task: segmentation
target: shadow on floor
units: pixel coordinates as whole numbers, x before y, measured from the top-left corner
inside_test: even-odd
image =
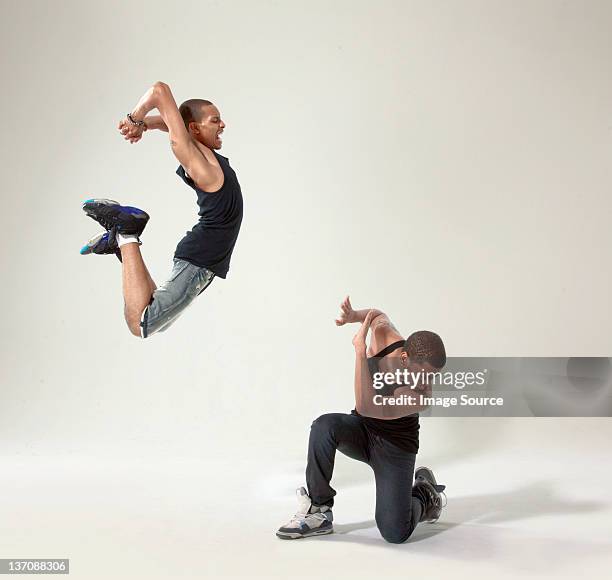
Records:
[[[522,486],[517,489],[508,492],[459,497],[455,498],[449,497],[444,519],[451,520],[461,523],[474,522],[492,524],[503,522],[531,519],[551,515],[566,515],[595,512],[608,509],[607,505],[599,500],[571,500],[559,496],[551,483],[546,481],[537,481]]]
[[[606,557],[612,550],[612,544],[597,537],[580,539],[529,535],[515,528],[496,525],[501,523],[559,516],[571,516],[577,514],[594,514],[608,510],[610,505],[594,500],[571,500],[560,497],[551,482],[541,481],[528,484],[508,492],[458,497],[449,497],[447,506],[443,512],[441,520],[432,524],[420,524],[406,543],[398,545],[386,543],[379,534],[374,520],[333,525],[336,533],[319,538],[325,541],[353,543],[376,546],[382,549],[418,550],[419,554],[429,554],[457,560],[493,560],[518,572],[527,566],[531,570],[550,571],[586,557],[597,558]],[[573,528],[567,522],[559,524],[559,531]]]

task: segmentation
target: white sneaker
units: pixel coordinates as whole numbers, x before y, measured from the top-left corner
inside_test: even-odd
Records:
[[[333,515],[330,507],[326,506],[312,506],[311,499],[308,495],[305,487],[301,487],[296,490],[299,508],[298,511],[289,522],[280,528],[276,533],[277,537],[284,539],[294,539],[317,535],[329,534],[333,532]]]

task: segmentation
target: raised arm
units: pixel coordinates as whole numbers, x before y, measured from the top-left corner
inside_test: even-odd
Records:
[[[168,128],[160,115],[147,115],[144,120],[145,124],[145,130],[150,130],[155,129],[160,130],[164,132],[168,132]]]
[[[363,323],[370,312],[371,314],[371,331],[370,344],[367,350],[368,357],[376,354],[392,343],[400,341],[404,338],[393,324],[387,315],[379,309],[371,309],[353,310],[349,296],[347,296],[340,305],[340,313],[335,322],[338,327],[348,323]]]
[[[164,132],[168,132],[168,128],[160,115],[147,115],[144,119],[143,125],[134,125],[126,118],[121,120],[118,125],[118,128],[124,137],[124,139],[132,143],[138,142],[141,138],[144,132],[150,130],[160,130]]]
[[[377,417],[377,409],[374,408],[373,401],[374,390],[372,380],[367,361],[366,346],[367,335],[372,321],[375,315],[375,310],[370,310],[364,318],[358,331],[352,341],[355,351],[355,367],[354,382],[355,408],[359,414],[372,417]]]
[[[359,414],[370,417],[382,419],[393,419],[419,412],[426,408],[420,396],[431,396],[431,388],[428,384],[420,385],[413,389],[408,386],[395,388],[392,397],[404,395],[413,399],[406,399],[409,403],[398,405],[383,405],[381,392],[374,387],[373,378],[368,365],[367,342],[368,331],[373,328],[373,321],[385,314],[373,309],[367,311],[359,329],[352,341],[355,349],[355,367],[354,380],[355,408]]]
[[[119,128],[125,138],[133,142],[137,141],[151,122],[151,128],[167,130],[174,155],[198,187],[205,190],[217,184],[222,177],[221,169],[206,158],[189,133],[185,125],[169,86],[162,82],[156,82],[141,98],[131,113],[132,120],[138,124],[133,124],[127,116],[119,124]],[[157,109],[160,113],[159,117],[146,115],[153,109]]]

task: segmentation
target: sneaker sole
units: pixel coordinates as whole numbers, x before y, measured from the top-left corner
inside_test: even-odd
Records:
[[[298,532],[294,533],[282,532],[284,533],[278,532],[276,534],[276,536],[281,539],[288,540],[298,539],[307,537],[325,535],[333,533],[333,529],[328,529],[324,530],[312,530],[306,533],[302,534]]]

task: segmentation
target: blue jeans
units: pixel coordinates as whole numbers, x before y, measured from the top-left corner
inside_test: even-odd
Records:
[[[174,264],[169,279],[154,291],[150,304],[145,309],[141,317],[141,337],[146,338],[157,332],[164,332],[193,301],[196,297],[208,287],[216,275],[206,268],[197,266],[185,260],[174,258]]]
[[[421,517],[423,506],[420,500],[412,495],[412,491],[416,454],[404,450],[368,430],[359,416],[339,413],[331,413],[320,416],[312,424],[310,434],[306,475],[308,489],[313,505],[323,505],[332,506],[336,492],[330,485],[333,471],[336,449],[351,458],[367,463],[373,469],[376,485],[376,508],[375,517],[378,529],[385,540],[392,543],[402,543],[410,537]]]

